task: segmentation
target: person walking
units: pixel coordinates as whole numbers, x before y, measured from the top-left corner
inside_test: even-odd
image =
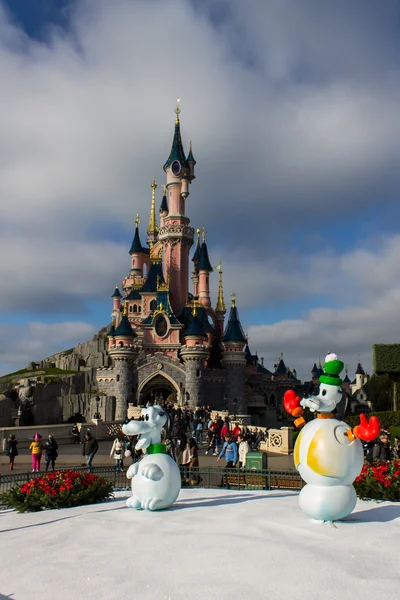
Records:
[[[224,455],[225,456],[226,464],[225,469],[231,469],[235,467],[238,460],[238,448],[235,440],[232,434],[228,434],[225,439],[222,449],[217,459],[218,463]],[[224,478],[227,489],[230,489],[229,480],[227,473],[226,475],[222,477],[221,483],[221,487],[225,486],[224,485]]]
[[[200,419],[197,424],[195,435],[196,442],[199,448],[200,447],[202,446],[203,439],[202,437],[203,431],[203,425]]]
[[[42,436],[37,432],[34,436],[33,441],[30,445],[29,450],[31,450],[32,456],[32,472],[39,472],[43,446],[42,443]]]
[[[198,474],[199,466],[198,448],[196,440],[193,437],[188,440],[190,460],[189,465],[189,478],[190,484],[194,485],[198,485],[201,481],[201,479]]]
[[[72,428],[71,432],[74,440],[74,444],[80,444],[80,432],[77,424],[75,423]]]
[[[10,436],[7,441],[7,445],[6,450],[9,460],[10,470],[13,470],[14,466],[14,462],[15,458],[18,454],[18,447],[17,449],[18,442],[15,435],[14,434],[10,434]]]
[[[114,466],[115,473],[122,472],[124,467],[123,462],[124,457],[126,448],[126,446],[122,432],[119,432],[114,440],[110,453],[110,457],[113,457],[115,461],[115,468]]]
[[[45,454],[46,472],[47,472],[51,462],[52,470],[53,472],[55,469],[55,461],[58,456],[58,445],[55,439],[53,434],[49,434],[48,439],[45,445]]]
[[[244,469],[246,465],[246,457],[248,452],[250,452],[250,447],[248,443],[246,438],[241,433],[238,437],[238,448],[239,468]]]
[[[90,472],[92,472],[92,462],[94,457],[98,450],[98,444],[96,439],[92,435],[91,430],[87,430],[85,437],[85,441],[83,443],[83,447],[82,456],[85,456],[86,460],[86,464]]]

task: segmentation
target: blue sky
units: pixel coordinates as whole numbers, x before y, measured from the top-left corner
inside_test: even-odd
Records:
[[[359,356],[369,370],[373,342],[399,340],[397,321],[400,298],[398,255],[400,250],[398,193],[400,146],[399,9],[395,1],[339,0],[334,3],[311,0],[251,0],[246,3],[235,0],[115,0],[0,0],[1,81],[7,82],[0,124],[1,247],[2,252],[0,306],[0,372],[4,373],[89,338],[109,321],[112,289],[129,272],[129,250],[137,211],[141,214],[142,242],[147,225],[152,177],[163,184],[162,166],[169,152],[173,130],[175,97],[182,97],[182,134],[187,148],[191,139],[198,164],[186,210],[195,227],[206,225],[212,263],[223,261],[225,297],[235,290],[243,326],[250,336],[250,345],[270,368],[282,350],[288,364],[305,378],[314,361],[331,349],[354,369]],[[211,285],[216,296],[217,276]]]

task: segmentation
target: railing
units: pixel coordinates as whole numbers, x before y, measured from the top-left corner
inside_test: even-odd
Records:
[[[181,466],[182,488],[224,488],[242,490],[256,489],[269,490],[280,489],[299,490],[303,487],[304,483],[297,472],[272,470],[255,470],[231,469],[208,467],[189,469]],[[114,490],[128,490],[131,486],[131,480],[126,479],[126,472],[116,472],[113,467],[93,467],[91,472],[112,482]],[[4,493],[14,486],[23,484],[30,480],[36,479],[45,473],[28,473],[19,473],[0,475],[0,493]],[[89,469],[75,467],[67,470],[84,472]]]

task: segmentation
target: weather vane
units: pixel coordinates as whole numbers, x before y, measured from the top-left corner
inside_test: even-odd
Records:
[[[176,115],[176,123],[179,123],[179,115],[181,111],[179,107],[180,100],[179,96],[177,99],[177,103],[176,107],[174,111]]]

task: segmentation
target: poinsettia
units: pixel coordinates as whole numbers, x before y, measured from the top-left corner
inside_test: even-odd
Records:
[[[29,481],[21,485],[17,485],[1,496],[2,502],[11,508],[15,508],[18,512],[37,511],[46,508],[60,508],[100,502],[112,496],[113,486],[103,478],[94,474],[77,472],[67,470],[47,474]]]
[[[356,479],[354,484],[358,496],[363,499],[391,500],[396,501],[400,500],[400,460],[387,463],[373,463],[369,465],[364,465],[360,474]]]

